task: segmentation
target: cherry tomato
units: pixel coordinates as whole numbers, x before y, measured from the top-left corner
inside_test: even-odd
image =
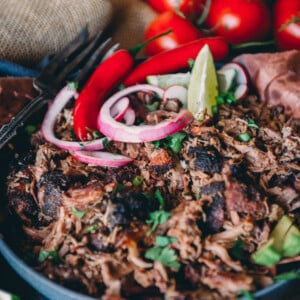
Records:
[[[200,32],[191,22],[172,11],[168,11],[158,15],[155,19],[151,22],[146,30],[144,38],[146,40],[168,30],[168,29],[172,29],[172,32],[168,34],[156,39],[145,47],[146,54],[150,56],[156,54],[165,50],[172,49],[183,43],[189,42],[193,40],[198,39],[202,36]]]
[[[267,5],[262,0],[213,0],[206,19],[206,23],[213,33],[224,37],[233,44],[237,44],[255,41],[261,41],[266,38],[271,29],[271,12]]]
[[[300,49],[300,0],[276,0],[274,7],[274,35],[276,42],[278,50]]]
[[[189,20],[194,21],[195,21],[201,16],[207,0],[147,0],[148,4],[154,8],[157,12],[174,11],[178,11],[184,14]]]

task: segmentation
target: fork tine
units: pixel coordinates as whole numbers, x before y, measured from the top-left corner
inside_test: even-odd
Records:
[[[41,71],[40,76],[46,76],[50,73],[53,77],[54,72],[55,74],[59,68],[59,67],[63,67],[63,65],[68,58],[79,50],[87,43],[88,37],[89,35],[87,26],[85,26],[77,36],[67,45],[59,52],[55,55],[46,67]]]
[[[81,69],[79,73],[74,80],[77,83],[78,87],[78,91],[80,91],[88,79],[94,71],[99,64],[100,64],[104,57],[101,54],[105,49],[111,40],[111,38],[108,38],[103,44],[98,47],[90,57],[88,61],[82,69]],[[114,52],[119,45],[120,44],[115,44],[105,51],[105,55],[110,52]]]
[[[104,36],[103,32],[100,32],[96,37],[84,50],[77,54],[75,58],[67,65],[62,69],[56,77],[56,81],[59,82],[64,82],[67,78],[70,73],[76,69],[80,69],[80,67],[84,66],[90,58],[96,52],[100,55],[102,51],[107,45],[110,40],[110,38],[107,39],[103,41]]]

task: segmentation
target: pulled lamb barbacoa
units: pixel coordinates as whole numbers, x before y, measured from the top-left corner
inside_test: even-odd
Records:
[[[18,237],[23,246],[24,254],[33,253],[33,258],[27,260],[38,270],[52,280],[80,292],[105,299],[161,299],[235,299],[241,290],[255,291],[273,283],[277,268],[255,265],[251,260],[251,254],[268,240],[272,228],[284,214],[290,214],[299,225],[300,191],[300,120],[286,116],[284,105],[271,106],[261,102],[258,96],[251,95],[242,101],[227,105],[220,105],[219,111],[211,120],[203,122],[195,120],[185,129],[180,151],[176,154],[163,144],[149,143],[115,143],[108,146],[110,150],[132,157],[133,162],[121,168],[110,168],[96,167],[79,162],[67,152],[45,142],[38,132],[31,137],[32,149],[11,166],[8,181],[9,210],[21,221],[23,234]],[[71,110],[65,109],[58,119],[56,129],[57,135],[64,136],[69,134],[72,123]],[[248,133],[249,141],[238,140],[242,133]]]

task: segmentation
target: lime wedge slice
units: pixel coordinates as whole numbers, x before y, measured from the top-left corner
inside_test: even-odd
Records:
[[[158,86],[164,89],[174,85],[181,85],[187,88],[189,84],[190,78],[190,72],[186,72],[188,73],[176,73],[160,75],[148,75],[146,79],[147,83]]]
[[[216,99],[218,95],[218,83],[216,71],[212,55],[208,45],[205,45],[200,51],[197,56],[194,65],[192,69],[188,91],[187,106],[189,111],[193,114],[195,118],[200,120],[204,119],[206,114],[212,117],[213,113],[213,107],[217,104]]]

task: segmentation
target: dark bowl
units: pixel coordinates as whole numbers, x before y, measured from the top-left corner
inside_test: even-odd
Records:
[[[6,191],[5,182],[6,175],[8,171],[9,162],[14,159],[16,151],[18,154],[26,151],[28,140],[28,136],[23,129],[19,133],[11,142],[14,148],[6,146],[0,152],[0,164],[1,168],[0,177],[0,253],[11,267],[19,276],[39,293],[47,299],[51,299],[55,300],[59,299],[68,300],[74,300],[78,299],[83,300],[88,300],[95,299],[71,290],[60,285],[52,281],[36,271],[25,262],[17,253],[17,246],[11,244],[9,234],[7,230],[7,224],[9,224],[9,214],[6,210],[6,199],[5,195]],[[259,291],[254,294],[255,299],[260,300],[287,300],[285,299],[294,300],[300,299],[300,280],[289,280],[280,282]],[[43,115],[42,111],[38,116],[34,116],[31,120],[27,121],[31,124],[39,123]],[[246,296],[239,299],[249,300]]]

